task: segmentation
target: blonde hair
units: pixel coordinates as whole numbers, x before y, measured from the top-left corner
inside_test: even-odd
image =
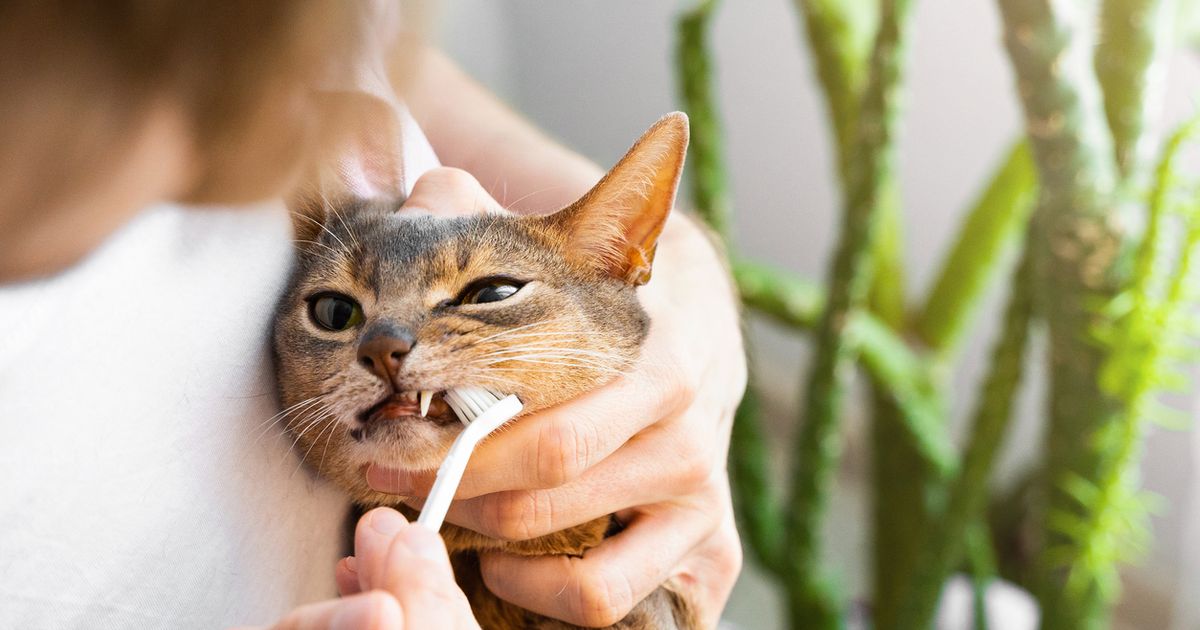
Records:
[[[131,146],[131,140],[154,106],[166,102],[180,109],[194,145],[195,176],[184,200],[234,202],[276,195],[314,148],[318,116],[308,90],[331,56],[358,42],[357,3],[337,0],[274,0],[224,1],[180,0],[7,0],[0,4],[0,204],[33,209],[50,206],[71,192],[101,182]]]

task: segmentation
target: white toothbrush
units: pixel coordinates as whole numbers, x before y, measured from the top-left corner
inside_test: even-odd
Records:
[[[461,481],[465,468],[474,449],[481,440],[520,412],[524,406],[516,395],[502,396],[492,391],[480,388],[457,388],[445,392],[444,399],[464,424],[464,429],[456,439],[438,470],[434,484],[416,522],[435,532],[439,531],[451,502]]]

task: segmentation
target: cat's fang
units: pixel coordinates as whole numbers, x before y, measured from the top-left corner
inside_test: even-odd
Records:
[[[426,417],[433,397],[433,392],[430,390],[422,390],[419,392],[420,406],[419,411],[421,417]]]

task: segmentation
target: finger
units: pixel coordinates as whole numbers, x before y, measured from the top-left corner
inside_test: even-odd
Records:
[[[355,531],[355,542],[356,572],[360,590],[371,590],[379,581],[377,575],[381,574],[388,549],[393,538],[405,524],[403,516],[393,510],[386,508],[376,508],[363,515],[358,521]]]
[[[339,595],[345,597],[362,592],[358,579],[356,564],[356,558],[350,556],[339,561],[335,567],[335,578],[338,588]]]
[[[715,527],[693,506],[673,504],[665,506],[654,506],[636,516],[627,529],[585,553],[582,558],[562,556],[523,557],[500,553],[489,553],[481,556],[481,569],[485,584],[494,594],[520,607],[574,624],[591,627],[612,625],[624,618],[633,607],[674,574],[681,559],[711,534]]]
[[[453,574],[444,545],[439,536],[422,527],[410,523],[395,509],[380,507],[367,512],[358,522],[355,532],[355,567],[360,589],[365,591],[377,588],[384,588],[395,568],[389,565],[389,555],[398,541],[423,550],[421,556],[430,559],[437,575],[453,580]]]
[[[520,419],[504,431],[490,436],[473,454],[456,496],[460,500],[500,491],[556,488],[577,479],[587,470],[611,454],[635,434],[680,410],[690,399],[690,395],[680,387],[672,372],[656,365],[642,364],[634,372],[571,401]],[[436,473],[428,471],[408,471],[372,466],[367,469],[367,482],[377,491],[406,496],[426,496]]]
[[[402,630],[406,627],[402,618],[399,604],[394,597],[380,591],[372,591],[337,600],[331,600],[302,606],[294,610],[273,627],[272,630],[360,630],[365,627],[380,630]]]
[[[671,586],[691,604],[702,628],[717,628],[720,617],[729,598],[742,568],[743,557],[740,539],[736,528],[733,511],[726,483],[724,516],[718,529],[684,558],[679,567],[679,573],[670,580]]]
[[[447,552],[440,536],[418,525],[409,523],[397,512],[389,508],[376,508],[362,517],[356,531],[356,562],[360,583],[365,588],[376,588],[388,592],[399,602],[405,626],[413,628],[476,628],[468,601],[455,582]]]
[[[679,422],[652,427],[640,434],[571,483],[547,490],[522,490],[498,492],[452,503],[446,518],[453,523],[492,537],[509,541],[526,540],[587,522],[635,506],[664,502],[699,491],[707,483],[714,470],[712,458],[706,453],[702,442],[682,433]],[[415,498],[412,503],[416,508],[422,502]],[[719,515],[715,514],[710,520],[716,521]]]
[[[496,211],[500,211],[501,207],[483,188],[473,176],[463,170],[449,167],[439,167],[426,172],[415,183],[412,193],[402,206],[402,210],[409,211],[422,210],[438,216],[457,216]]]

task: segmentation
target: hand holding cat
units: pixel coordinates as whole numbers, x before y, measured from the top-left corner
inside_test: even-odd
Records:
[[[714,626],[741,566],[740,547],[733,521],[725,464],[733,411],[745,385],[745,370],[737,313],[727,275],[709,242],[695,225],[675,215],[661,237],[653,280],[639,294],[654,323],[637,367],[627,375],[572,402],[537,414],[493,437],[475,453],[447,520],[488,535],[507,540],[529,539],[616,512],[627,528],[580,558],[552,557],[528,558],[493,553],[482,558],[483,575],[490,591],[525,608],[585,626],[612,624],[663,581],[673,580],[678,588],[690,591],[706,627]],[[408,204],[440,215],[500,208],[471,175],[456,169],[436,169],[420,179]],[[415,475],[387,469],[370,469],[367,479],[376,490],[421,497],[432,485],[433,475]]]
[[[408,522],[397,512],[388,508],[378,508],[362,516],[356,529],[354,558],[343,560],[338,567],[339,589],[344,597],[299,607],[273,626],[271,630],[359,630],[366,628],[389,630],[440,628],[455,630],[479,630],[467,599],[455,583],[448,556],[440,537],[424,528]]]

